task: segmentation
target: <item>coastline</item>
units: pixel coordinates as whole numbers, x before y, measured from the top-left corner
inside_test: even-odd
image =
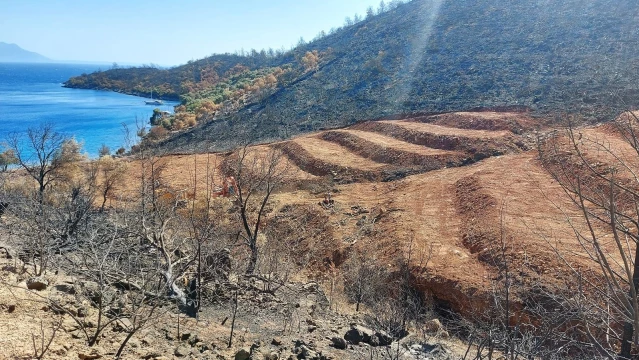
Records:
[[[28,128],[46,122],[53,123],[58,131],[69,135],[84,143],[84,149],[93,159],[104,142],[113,152],[125,144],[122,124],[126,124],[134,135],[137,123],[148,124],[154,108],[171,111],[178,102],[166,101],[164,105],[158,106],[144,105],[144,97],[107,90],[64,87],[63,82],[75,75],[97,70],[99,66],[93,66],[66,64],[21,64],[0,63],[0,112],[3,116],[3,126],[0,130],[0,141],[12,133],[22,133]]]

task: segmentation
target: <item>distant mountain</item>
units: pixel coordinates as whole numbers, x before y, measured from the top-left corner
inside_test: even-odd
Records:
[[[0,62],[25,62],[29,63],[40,62],[51,62],[52,60],[44,56],[37,53],[25,50],[15,44],[0,42]]]
[[[153,90],[156,96],[182,99],[186,113],[182,118],[192,125],[196,116],[199,125],[164,142],[170,150],[214,148],[221,149],[233,146],[241,135],[243,141],[272,140],[319,129],[349,125],[358,121],[408,113],[457,111],[480,108],[518,107],[542,114],[578,113],[591,122],[613,119],[622,109],[639,107],[639,41],[635,22],[639,15],[639,2],[632,0],[505,1],[501,0],[415,0],[384,13],[369,17],[286,53],[252,52],[246,56],[216,55],[178,67],[166,70],[148,68],[116,69],[71,79],[66,86],[85,88],[99,88],[132,93],[143,93]],[[179,121],[177,127],[167,121],[161,124],[173,130],[183,129],[186,121]]]

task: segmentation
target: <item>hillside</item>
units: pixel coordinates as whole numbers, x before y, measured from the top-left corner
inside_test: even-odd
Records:
[[[233,88],[233,82],[224,73],[238,63],[246,67],[243,71],[279,67],[284,75],[257,96],[245,96],[246,92],[227,92],[217,104],[235,99],[237,104],[221,112],[217,106],[211,116],[198,116],[205,124],[168,142],[167,148],[180,151],[211,146],[217,149],[229,148],[236,141],[239,132],[248,140],[276,139],[323,128],[344,126],[362,120],[403,113],[456,111],[483,107],[518,106],[545,114],[576,112],[591,121],[610,120],[619,110],[637,105],[636,67],[639,49],[632,27],[639,5],[633,1],[581,0],[541,3],[529,1],[510,3],[494,0],[470,1],[444,1],[414,0],[395,9],[372,17],[307,44],[302,44],[289,53],[258,53],[243,57],[219,55],[171,69],[118,69],[71,79],[66,86],[108,89],[143,94],[136,84],[168,98],[182,97],[189,111],[197,113],[196,106],[187,106],[203,96],[201,91],[227,81],[226,88]],[[207,83],[201,74],[211,67],[214,63],[216,79]],[[179,78],[194,85],[193,90],[165,77]],[[316,64],[305,62],[304,57],[316,50]],[[125,77],[133,80],[121,86],[116,82]],[[216,139],[210,144],[202,145],[210,139]]]
[[[0,62],[25,62],[29,63],[38,62],[50,62],[51,60],[40,54],[23,49],[17,45],[8,43],[0,42]]]
[[[489,112],[459,112],[393,121],[371,121],[338,130],[329,130],[296,137],[291,140],[266,144],[249,148],[257,157],[273,149],[281,150],[290,169],[286,189],[277,194],[272,220],[297,216],[309,207],[320,209],[327,218],[322,228],[327,237],[322,245],[314,238],[299,240],[313,242],[306,251],[312,252],[314,267],[331,261],[339,268],[346,257],[359,251],[374,253],[370,258],[388,264],[413,239],[416,254],[434,250],[426,269],[416,269],[416,286],[433,296],[439,307],[467,315],[482,307],[489,295],[491,280],[497,276],[498,266],[494,263],[499,220],[497,204],[504,203],[509,246],[508,255],[522,269],[516,280],[526,283],[535,277],[549,283],[566,278],[570,273],[554,255],[541,234],[552,229],[553,235],[571,249],[577,245],[563,214],[555,205],[560,205],[569,213],[576,211],[536,157],[534,129],[539,127],[539,121],[525,114]],[[204,169],[209,155],[171,155],[163,158],[170,184],[176,190],[190,187],[188,179],[196,168]],[[219,182],[232,153],[219,153],[207,161],[220,165]],[[334,208],[324,209],[318,205],[327,191],[333,192]],[[124,183],[134,185],[136,169]],[[602,134],[593,129],[592,138]],[[526,250],[527,260],[520,256]]]
[[[105,71],[82,75],[68,80],[64,85],[73,88],[111,90],[139,96],[149,96],[152,90],[154,97],[167,100],[180,100],[180,96],[187,96],[192,93],[215,86],[232,77],[241,73],[269,67],[276,62],[271,59],[260,59],[243,56],[225,54],[223,55],[215,55],[177,67],[168,69],[163,69],[150,66],[129,68],[115,68]]]
[[[571,132],[539,124],[545,121],[523,113],[482,111],[448,113],[360,123],[345,128],[310,133],[284,141],[255,145],[231,152],[158,156],[142,152],[123,158],[103,157],[96,163],[70,162],[69,181],[61,177],[47,190],[45,204],[26,201],[21,192],[35,191],[20,170],[5,173],[7,202],[0,220],[0,241],[0,326],[9,336],[1,340],[0,356],[30,353],[32,338],[46,338],[44,330],[37,336],[40,319],[53,340],[49,358],[96,358],[122,352],[124,358],[215,358],[314,359],[429,359],[486,358],[513,351],[512,359],[616,359],[620,341],[606,335],[622,328],[630,310],[618,304],[637,297],[626,290],[634,274],[624,271],[624,260],[636,253],[637,230],[626,225],[637,213],[637,149],[636,134],[639,118],[626,113],[610,124],[578,127]],[[45,244],[59,250],[49,256],[29,257],[34,232],[24,210],[55,206],[49,221],[53,229],[70,227],[68,219],[81,219],[84,224],[65,237],[53,231]],[[258,258],[254,272],[249,271],[252,252],[243,233],[255,230]],[[610,218],[601,204],[625,219],[618,223],[623,240],[608,226]],[[41,276],[34,278],[38,260],[52,260]],[[589,203],[580,207],[571,188],[576,186]],[[100,344],[85,341],[100,329]],[[27,288],[44,278],[44,289]],[[187,294],[192,301],[179,305],[181,295]],[[580,330],[587,328],[593,335],[585,340]],[[102,309],[108,322],[100,324]]]
[[[318,238],[302,238],[290,245],[311,257],[311,268],[329,263],[344,271],[346,259],[361,252],[371,263],[392,264],[395,257],[411,248],[419,262],[413,269],[412,285],[432,298],[437,313],[446,314],[451,311],[478,322],[504,278],[503,260],[515,271],[510,275],[514,290],[511,295],[517,312],[512,321],[525,323],[536,306],[546,306],[553,301],[547,291],[564,291],[574,280],[574,268],[593,275],[596,264],[585,255],[582,243],[574,234],[587,229],[579,211],[553,176],[552,167],[540,160],[536,147],[537,136],[548,139],[564,139],[564,131],[545,128],[533,132],[543,120],[519,113],[479,112],[458,112],[388,121],[363,122],[343,129],[318,132],[251,148],[254,152],[264,154],[270,149],[280,149],[291,169],[289,185],[275,196],[272,226],[282,226],[281,219],[301,221],[300,214],[317,208],[324,217],[320,225],[313,222],[304,224],[305,232],[315,233]],[[605,125],[579,129],[580,142],[604,169],[622,159],[635,158],[633,150],[613,128]],[[176,178],[192,172],[195,167],[202,168],[207,155],[172,155],[165,158],[167,167]],[[326,192],[331,192],[335,203],[328,209],[320,205]],[[216,154],[215,163],[224,164],[233,154]],[[560,319],[567,310],[560,308],[551,316]],[[570,153],[571,149],[561,148],[560,157]],[[604,247],[612,249],[613,243],[605,240]],[[595,232],[605,232],[605,228],[596,225]],[[176,187],[188,185],[182,181]]]

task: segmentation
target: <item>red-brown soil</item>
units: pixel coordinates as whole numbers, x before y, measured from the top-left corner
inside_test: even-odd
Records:
[[[573,228],[583,229],[580,213],[540,161],[536,150],[530,150],[532,135],[513,133],[512,123],[527,129],[536,127],[533,121],[518,114],[481,113],[463,115],[465,129],[456,129],[452,120],[461,114],[441,115],[435,120],[439,125],[407,121],[367,122],[342,130],[319,133],[256,148],[261,152],[274,148],[281,149],[296,169],[290,183],[301,180],[322,185],[316,188],[289,185],[274,196],[275,212],[287,205],[318,208],[312,211],[326,212],[324,222],[330,226],[331,244],[314,253],[316,264],[334,262],[338,266],[351,251],[360,250],[374,255],[375,260],[387,265],[411,247],[416,287],[434,296],[438,302],[463,313],[472,312],[484,304],[499,278],[498,264],[506,258],[517,273],[515,277],[520,284],[557,283],[570,280],[571,272],[557,255],[557,250],[569,257],[576,267],[589,267],[593,265],[586,257],[573,255],[583,253]],[[165,176],[168,186],[187,189],[193,182],[194,168],[205,169],[207,161],[220,165],[227,154],[215,154],[213,159],[204,155],[167,156]],[[631,148],[608,126],[579,129],[584,140],[603,142],[631,161],[636,161]],[[323,188],[333,192],[336,207],[324,210],[318,204],[323,197]],[[139,163],[132,162],[125,188],[134,192]],[[590,155],[610,162],[610,155],[592,149]],[[404,175],[392,177],[396,172]]]
[[[440,303],[463,313],[473,312],[484,304],[498,278],[500,263],[506,258],[517,272],[516,281],[523,284],[542,282],[560,283],[572,275],[556,252],[583,253],[571,226],[582,227],[577,210],[539,160],[527,130],[538,127],[534,120],[523,114],[484,112],[446,114],[430,117],[427,123],[408,120],[367,122],[342,130],[327,131],[257,148],[262,153],[270,147],[281,149],[295,169],[294,179],[326,184],[321,189],[332,189],[336,204],[334,210],[324,210],[317,205],[324,195],[306,187],[288,187],[274,197],[278,208],[286,205],[315,206],[326,213],[331,235],[339,244],[325,248],[316,263],[342,261],[350,252],[358,249],[375,255],[376,261],[391,264],[394,258],[405,253],[412,242],[413,259],[422,259],[422,264],[416,262],[415,283],[419,288],[432,294]],[[189,183],[182,176],[193,172],[193,156],[168,158],[166,178],[182,188]],[[615,132],[606,127],[580,129],[588,139],[604,140],[613,147],[629,151],[628,147]],[[578,266],[591,266],[586,258],[573,257]],[[198,155],[199,168],[204,168],[205,155]],[[223,155],[216,155],[216,161],[221,164]],[[400,177],[392,178],[393,173],[403,173]]]
[[[501,131],[505,130],[519,134],[539,127],[539,122],[529,116],[525,113],[519,113],[497,112],[488,111],[486,112],[460,112],[440,114],[424,118],[415,119],[411,121],[427,122],[438,125],[464,129],[480,130]]]

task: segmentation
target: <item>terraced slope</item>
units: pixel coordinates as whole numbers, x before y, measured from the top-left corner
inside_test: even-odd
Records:
[[[338,130],[331,132],[327,132],[327,134],[333,133],[342,135],[344,137],[354,136],[360,139],[360,141],[367,141],[376,145],[382,148],[386,148],[390,150],[402,151],[419,155],[426,156],[450,154],[454,154],[454,152],[420,146],[402,141],[382,134],[351,129],[344,130]]]
[[[530,138],[505,129],[488,130],[501,122],[505,124],[510,122],[511,114],[507,113],[501,117],[496,113],[491,113],[493,126],[486,126],[482,122],[475,126],[486,128],[482,130],[473,129],[472,124],[466,123],[464,129],[421,122],[417,118],[398,121],[382,121],[362,123],[342,130],[332,130],[298,138],[294,140],[275,144],[285,152],[291,161],[301,169],[316,176],[328,176],[341,183],[364,181],[391,181],[410,175],[445,168],[463,166],[491,156],[521,152],[530,147]],[[467,115],[459,115],[462,119]]]
[[[507,130],[517,134],[520,134],[526,131],[540,126],[539,121],[530,117],[527,113],[507,112],[484,111],[480,112],[461,112],[447,113],[415,119],[413,121],[427,122],[432,124],[459,128],[463,129],[486,130],[491,130],[496,131],[503,130]]]
[[[381,121],[380,124],[388,124],[402,127],[406,129],[418,132],[432,134],[432,135],[451,136],[465,138],[474,138],[484,139],[503,138],[511,134],[507,131],[493,131],[470,129],[472,130],[466,129],[456,128],[430,124],[410,121]]]
[[[532,146],[529,130],[538,127],[533,121],[527,122],[510,113],[452,113],[423,118],[362,123],[346,129],[327,131],[297,138],[293,140],[253,147],[259,154],[273,148],[281,149],[298,173],[285,188],[274,196],[276,206],[270,216],[282,216],[318,205],[327,190],[333,192],[335,207],[314,209],[325,213],[334,243],[315,252],[315,263],[341,265],[353,250],[371,254],[371,261],[389,264],[410,250],[414,258],[414,286],[432,295],[439,306],[468,314],[482,310],[491,297],[491,289],[499,285],[501,264],[506,257],[515,271],[512,276],[515,284],[533,287],[541,283],[551,285],[571,281],[571,271],[556,255],[557,250],[571,255],[577,268],[592,267],[586,256],[573,257],[584,252],[574,234],[574,228],[584,228],[579,212],[550,174]],[[585,143],[609,144],[618,156],[632,157],[632,152],[617,134],[606,126],[579,130]],[[593,148],[589,152],[601,162],[612,161],[616,158]],[[525,302],[527,294],[523,292],[514,300]],[[547,136],[564,136],[549,131]],[[180,163],[189,163],[185,158],[179,158]]]

